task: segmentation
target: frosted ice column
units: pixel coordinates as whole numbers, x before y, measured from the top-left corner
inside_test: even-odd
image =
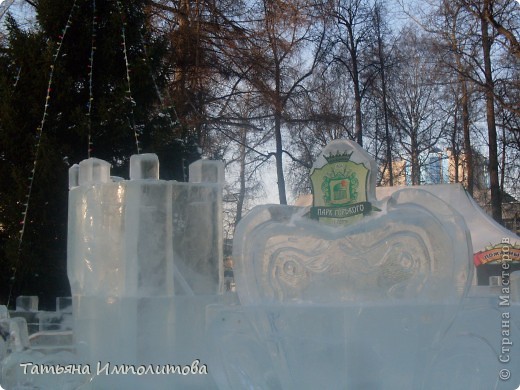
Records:
[[[70,169],[69,167],[69,189],[71,189],[78,186],[79,184],[79,166],[78,164],[74,164]]]
[[[125,227],[125,245],[127,273],[125,284],[125,296],[173,296],[173,259],[171,217],[171,187],[168,182],[159,180],[159,161],[156,154],[143,154],[141,155],[133,155],[130,160],[130,181],[126,182],[127,195],[126,202]]]
[[[224,176],[224,166],[223,162],[219,161],[205,160],[199,160],[192,163],[189,167],[189,179],[190,183],[219,183],[223,185],[225,181]]]
[[[79,163],[79,170],[78,185],[90,185],[98,183],[105,183],[110,181],[110,164],[106,161],[95,158],[90,158]]]
[[[171,188],[166,181],[158,181],[132,180],[127,183],[127,197],[125,221],[125,234],[126,262],[127,272],[125,284],[125,296],[173,296],[173,251],[171,238],[172,234],[171,219]]]
[[[173,235],[174,261],[176,269],[175,280],[176,294],[215,294],[222,291],[223,266],[222,209],[222,190],[224,182],[224,170],[223,163],[219,161],[199,160],[190,165],[189,169],[190,177],[190,183],[172,183],[172,213]]]
[[[130,161],[130,180],[145,179],[152,179],[159,180],[159,160],[157,155],[152,153],[147,153],[149,154],[132,155]]]
[[[71,188],[69,192],[69,205],[67,270],[73,299],[74,338],[79,351],[85,358],[94,357],[96,349],[101,344],[105,344],[105,350],[115,347],[112,343],[119,341],[111,332],[121,326],[120,320],[117,316],[118,308],[117,303],[125,287],[126,267],[124,245],[124,226],[126,206],[126,188],[124,182],[113,183],[110,177],[110,163],[92,158],[79,163],[78,182],[79,186]]]
[[[122,182],[114,183],[110,180],[110,164],[97,159],[89,159],[81,162],[79,171],[80,185],[71,189],[69,195],[68,248],[68,266],[67,270],[73,296],[85,294],[119,295],[122,288],[125,269],[123,259],[123,228],[125,208],[125,186]],[[83,177],[91,177],[90,181],[80,179]]]

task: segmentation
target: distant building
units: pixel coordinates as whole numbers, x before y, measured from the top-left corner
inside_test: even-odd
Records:
[[[428,156],[425,160],[424,167],[421,171],[421,184],[439,184],[446,183],[446,164],[442,164],[446,161],[446,156],[438,149],[434,149]]]
[[[468,164],[466,152],[460,152],[457,157],[450,147],[444,150],[434,149],[425,156],[421,156],[420,179],[420,184],[438,184],[461,183],[466,189],[468,185]],[[489,214],[491,213],[490,190],[488,167],[488,160],[477,151],[473,151],[473,199]],[[520,202],[505,192],[502,196],[503,219],[504,225],[518,235],[520,232]],[[397,160],[392,162],[393,186],[400,186],[411,185],[411,167],[409,162],[405,160]],[[390,182],[388,169],[381,165],[380,169],[381,175],[380,186],[388,186]]]
[[[396,186],[404,186],[408,185],[407,180],[407,161],[403,160],[392,161],[393,185]],[[389,169],[382,171],[381,186],[389,186],[390,184],[389,173]]]
[[[468,167],[466,154],[463,152],[459,153],[457,160],[455,155],[449,147],[443,151],[435,148],[425,156],[421,156],[420,177],[420,184],[435,184],[462,183],[466,188],[468,184]],[[487,170],[487,160],[479,153],[474,150],[473,157],[473,163],[474,189],[481,190],[489,188],[489,176]],[[411,163],[403,159],[392,161],[393,185],[396,186],[411,185]],[[390,184],[389,175],[389,170],[382,166],[380,167],[381,177],[381,186],[386,186]]]

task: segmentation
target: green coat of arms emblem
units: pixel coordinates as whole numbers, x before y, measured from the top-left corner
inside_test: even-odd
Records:
[[[314,198],[314,207],[311,208],[311,217],[315,218],[322,221],[334,224],[348,224],[355,221],[370,212],[371,208],[371,204],[367,201],[367,182],[369,173],[369,169],[363,164],[354,162],[350,160],[353,152],[349,153],[344,153],[338,152],[334,155],[324,156],[327,162],[323,167],[314,169],[311,175],[311,179]]]

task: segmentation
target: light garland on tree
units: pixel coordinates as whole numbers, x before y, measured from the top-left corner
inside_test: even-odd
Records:
[[[14,81],[12,86],[13,88],[11,95],[13,95],[17,87],[18,83],[19,82],[22,68],[21,65],[18,69],[16,76],[14,77]],[[14,66],[14,63],[13,64]]]
[[[21,229],[19,230],[18,255],[16,263],[19,261],[23,240],[27,219],[27,218],[34,181],[35,174],[44,127],[48,116],[48,108],[50,104],[55,65],[60,54],[64,39],[68,30],[72,24],[72,19],[74,12],[78,7],[77,4],[77,0],[74,0],[65,26],[58,38],[57,46],[50,69],[49,77],[47,86],[47,90],[42,118],[39,125],[36,130],[36,142],[34,148],[34,161],[30,176],[28,177],[29,182],[27,186],[28,190],[27,194],[25,196],[24,211],[22,211]],[[15,263],[15,265],[11,279],[10,289],[7,302],[7,307],[10,301],[12,290],[16,276],[16,272],[17,268]]]
[[[154,76],[151,65],[149,63],[148,58],[149,58],[147,49],[144,38],[140,31],[140,36],[143,48],[144,55],[143,60],[147,66],[149,70],[151,79],[160,104],[162,109],[165,111],[172,130],[180,123],[177,113],[174,106],[166,107],[163,97],[158,87],[155,76]],[[171,108],[175,115],[175,122],[172,118],[170,113],[169,108]],[[165,90],[169,101],[171,101],[171,97],[169,95],[168,90]]]
[[[91,49],[88,68],[89,70],[88,77],[89,75],[89,90],[88,113],[87,112],[88,120],[88,158],[90,158],[93,150],[92,133],[92,119],[91,119],[93,100],[94,102],[93,91],[93,77],[94,53],[96,49],[97,22],[96,5],[95,0],[92,0],[92,30]]]
[[[137,154],[140,154],[141,152],[139,137],[136,127],[135,123],[134,108],[136,104],[135,100],[133,98],[131,88],[130,65],[128,59],[128,54],[126,40],[126,21],[120,1],[116,1],[116,2],[121,19],[121,31],[122,45],[125,63],[126,70],[127,88],[127,99],[130,104],[130,125],[134,133],[135,141],[136,142]]]

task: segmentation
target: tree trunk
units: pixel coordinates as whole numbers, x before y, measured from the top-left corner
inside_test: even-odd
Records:
[[[383,107],[384,120],[385,132],[386,154],[386,163],[388,168],[389,178],[389,182],[390,186],[393,186],[393,174],[392,155],[391,146],[392,144],[390,136],[389,127],[388,108],[386,80],[385,63],[383,44],[380,30],[379,26],[380,22],[379,13],[379,7],[376,11],[378,34],[378,52],[381,76],[382,99]]]
[[[390,187],[394,185],[392,156],[392,151],[391,149],[392,145],[389,128],[388,105],[387,96],[386,73],[386,60],[384,50],[384,44],[381,29],[382,22],[381,17],[381,5],[379,2],[374,5],[374,25],[376,32],[377,40],[378,58],[380,70],[381,82],[381,95],[383,108],[385,132],[385,138],[384,140],[386,148],[386,166],[388,170],[389,183]]]
[[[241,129],[240,159],[239,184],[239,194],[237,202],[237,208],[235,220],[235,228],[242,217],[243,208],[246,192],[246,182],[245,178],[246,162],[246,151],[247,133],[245,129]]]
[[[353,32],[350,33],[351,45],[352,74],[353,85],[354,89],[355,111],[355,132],[356,142],[361,146],[363,146],[363,136],[362,121],[361,102],[362,98],[361,94],[359,77],[358,62],[357,54],[354,41]]]
[[[490,9],[490,0],[485,0],[483,13],[481,20],[482,41],[486,88],[485,94],[486,98],[486,114],[488,130],[489,154],[489,164],[488,169],[490,178],[491,200],[491,204],[492,216],[497,222],[502,223],[502,213],[501,196],[499,183],[498,164],[497,141],[497,137],[495,117],[494,98],[494,83],[492,75],[491,58],[491,40],[488,29],[489,25],[486,16]]]
[[[276,150],[275,157],[276,161],[277,181],[279,197],[280,204],[287,204],[284,175],[283,168],[283,149],[282,145],[281,124],[281,112],[278,110],[276,110],[275,115],[275,132]]]
[[[467,80],[464,75],[466,74],[459,51],[457,44],[454,43],[453,50],[455,54],[458,73],[458,82],[461,88],[461,94],[460,103],[462,110],[463,145],[464,154],[464,158],[463,162],[464,166],[464,171],[466,174],[466,189],[470,195],[473,195],[474,180],[473,175],[473,154],[471,145],[470,130],[470,122],[469,105],[470,99]],[[453,41],[456,41],[455,34],[453,34]],[[458,159],[457,161],[457,167],[458,165]]]
[[[362,124],[361,101],[361,96],[359,82],[359,77],[357,73],[355,73],[354,82],[355,107],[355,126],[356,142],[361,146],[363,146],[363,134]],[[355,68],[357,72],[357,66],[354,66],[354,70]]]
[[[412,185],[420,185],[420,167],[419,160],[418,145],[417,138],[416,134],[412,132],[411,137],[411,167]]]
[[[471,143],[470,132],[469,100],[469,93],[467,83],[460,75],[461,80],[462,94],[461,100],[462,110],[462,124],[463,128],[464,148],[466,171],[467,183],[467,187],[466,189],[470,195],[473,195],[474,180],[473,171],[473,155]]]
[[[451,144],[453,159],[453,163],[455,168],[454,171],[454,183],[459,183],[459,173],[458,175],[459,169],[459,151],[457,147],[457,143],[458,113],[458,104],[454,113],[454,126],[453,131],[451,137]]]
[[[283,168],[283,149],[281,129],[282,113],[281,79],[280,65],[275,52],[275,78],[276,98],[274,110],[274,118],[275,126],[274,130],[275,134],[275,140],[276,146],[275,159],[277,175],[277,181],[279,196],[279,200],[280,204],[287,204],[285,182]]]

